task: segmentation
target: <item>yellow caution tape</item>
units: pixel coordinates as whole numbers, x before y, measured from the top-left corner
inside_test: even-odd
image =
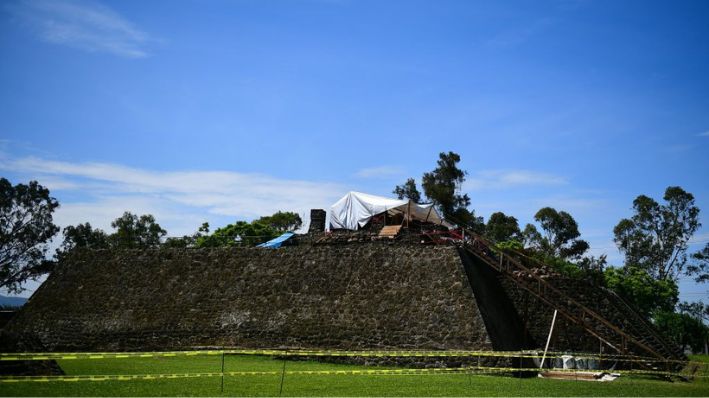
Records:
[[[208,356],[227,355],[254,355],[292,357],[441,357],[454,358],[459,357],[476,358],[496,358],[539,359],[542,354],[526,351],[467,351],[461,350],[451,351],[391,350],[361,351],[335,350],[306,350],[264,349],[226,349],[222,350],[202,350],[151,352],[91,352],[53,353],[0,353],[0,361],[39,360],[109,359],[143,358],[193,356],[204,355]],[[670,364],[675,363],[692,364],[706,367],[705,363],[676,360],[660,360],[656,358],[632,356],[620,356],[589,354],[579,353],[575,354],[563,353],[547,353],[547,360],[564,355],[573,355],[577,358],[624,362],[663,363]]]
[[[255,355],[278,356],[321,356],[374,357],[495,357],[522,358],[539,358],[541,353],[537,354],[524,351],[515,352],[495,351],[427,351],[405,350],[352,351],[340,350],[285,350],[263,349],[227,349],[223,350],[202,350],[155,352],[96,352],[48,353],[0,353],[0,360],[12,361],[19,360],[79,359],[106,359],[140,357],[164,357],[210,355]],[[577,354],[578,357],[589,358],[601,358],[610,360],[615,358],[610,356],[600,356],[592,354]],[[547,352],[547,357],[569,354],[561,353],[557,355]],[[651,358],[635,357],[642,360],[654,360]]]
[[[421,375],[476,373],[500,373],[523,372],[540,372],[539,368],[487,367],[476,366],[474,367],[446,368],[425,368],[421,369],[415,368],[351,370],[305,370],[280,372],[276,371],[242,371],[222,372],[150,374],[118,375],[83,375],[61,376],[0,376],[0,383],[33,382],[54,382],[58,381],[67,382],[90,381],[126,381],[209,377],[236,376],[274,376],[283,375],[319,376],[340,375],[350,376]],[[687,376],[680,373],[645,370],[628,370],[624,371],[611,371],[615,374],[630,375],[681,376]],[[576,369],[543,369],[547,371],[574,373]],[[609,373],[606,371],[586,371],[583,373]],[[694,377],[709,377],[709,376],[700,375]]]

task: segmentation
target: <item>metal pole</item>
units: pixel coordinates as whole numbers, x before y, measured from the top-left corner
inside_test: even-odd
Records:
[[[552,321],[549,334],[547,339],[543,356],[540,366],[540,369],[542,369],[545,361],[546,356],[550,342],[552,336],[556,318],[557,316],[557,311],[555,308]]]

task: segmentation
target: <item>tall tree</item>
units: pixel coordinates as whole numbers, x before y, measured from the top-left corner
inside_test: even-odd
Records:
[[[408,178],[406,182],[402,185],[397,185],[393,191],[393,192],[397,197],[399,199],[409,199],[416,203],[421,203],[421,194],[417,188],[415,180],[412,178]]]
[[[709,281],[709,243],[707,243],[702,250],[695,253],[691,256],[694,262],[688,266],[686,274],[694,278],[696,283],[703,283]]]
[[[26,280],[35,278],[51,270],[52,263],[45,260],[45,255],[48,249],[48,241],[59,231],[59,227],[53,224],[52,213],[59,205],[58,201],[50,195],[49,190],[41,185],[35,180],[26,185],[21,183],[14,186],[5,178],[0,178],[0,287],[12,292],[19,292],[23,290],[22,285]]]
[[[518,221],[515,217],[506,215],[502,212],[495,212],[490,217],[486,225],[485,232],[486,236],[496,242],[502,242],[514,240],[521,241],[522,239],[522,234],[518,225]]]
[[[122,216],[113,221],[110,225],[117,230],[111,236],[112,244],[118,247],[127,248],[152,247],[160,245],[161,239],[167,232],[157,223],[152,215],[143,215],[139,216],[126,211]]]
[[[425,173],[422,178],[422,185],[425,195],[429,199],[435,204],[445,217],[463,216],[469,219],[469,215],[460,210],[466,210],[470,203],[470,199],[468,195],[459,193],[460,188],[465,179],[466,171],[459,169],[460,156],[453,152],[444,153],[440,152],[437,166],[433,171]],[[459,221],[466,222],[466,220],[460,220]]]
[[[293,231],[301,227],[302,221],[298,214],[293,212],[285,212],[279,211],[270,216],[264,216],[258,219],[257,222],[268,225],[278,232],[282,232]]]
[[[537,229],[533,224],[526,224],[524,230],[522,231],[522,235],[523,243],[525,247],[535,248],[539,248],[541,246],[542,236]]]
[[[676,279],[683,271],[688,259],[686,253],[689,239],[701,225],[698,218],[699,208],[695,206],[693,195],[676,186],[671,186],[666,189],[664,196],[665,204],[660,204],[650,197],[643,195],[638,196],[633,202],[634,215],[628,219],[622,219],[614,228],[615,241],[619,249],[625,256],[625,263],[637,266],[646,270],[649,274],[658,279],[663,279],[667,278]]]
[[[109,247],[109,236],[101,229],[95,229],[88,222],[75,226],[68,226],[63,229],[64,240],[56,252],[56,257],[60,260],[73,250],[77,248],[98,249]]]
[[[453,152],[441,152],[435,169],[424,174],[422,178],[422,188],[427,199],[435,205],[445,218],[454,223],[467,226],[477,233],[481,234],[485,233],[485,225],[482,218],[475,215],[474,210],[467,209],[471,201],[468,195],[459,193],[462,184],[465,180],[466,172],[457,167],[461,157]],[[396,186],[393,192],[399,199],[408,198],[420,204],[421,195],[413,178],[409,178],[402,186]]]
[[[550,207],[544,207],[535,214],[534,218],[541,226],[543,233],[539,233],[534,225],[530,224],[526,225],[524,233],[525,241],[533,247],[547,255],[561,258],[562,259],[578,259],[589,249],[589,245],[585,240],[579,239],[580,233],[578,229],[578,225],[572,216],[568,213],[564,211],[558,211]]]

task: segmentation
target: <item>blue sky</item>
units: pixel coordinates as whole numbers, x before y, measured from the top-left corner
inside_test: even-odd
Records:
[[[463,189],[472,198],[472,207],[483,217],[500,210],[526,223],[543,205],[569,211],[579,222],[583,237],[591,242],[593,254],[607,253],[613,264],[623,261],[612,241],[612,227],[622,218],[630,215],[632,199],[642,193],[659,199],[667,185],[679,185],[696,195],[703,223],[709,226],[709,23],[709,1],[594,1],[470,1],[450,2],[313,0],[269,1],[37,1],[4,1],[0,9],[0,173],[15,182],[36,179],[49,187],[62,205],[55,218],[62,226],[87,221],[104,229],[125,210],[154,214],[171,236],[193,232],[204,220],[215,226],[280,210],[306,211],[314,207],[326,208],[350,189],[388,196],[395,185],[433,168],[439,152],[453,150],[462,156],[461,166],[470,173]],[[707,288],[682,280],[682,299],[708,299]],[[696,236],[694,250],[709,239],[706,226]]]

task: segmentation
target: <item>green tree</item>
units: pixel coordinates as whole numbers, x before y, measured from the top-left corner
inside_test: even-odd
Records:
[[[670,279],[655,279],[643,269],[636,266],[627,266],[618,268],[614,267],[606,269],[604,273],[606,285],[635,307],[642,315],[648,318],[655,314],[663,312],[672,312],[677,304],[679,291],[676,282]]]
[[[589,245],[585,240],[579,239],[580,233],[578,229],[578,225],[572,216],[568,213],[564,211],[558,211],[550,207],[544,207],[535,214],[534,218],[541,226],[543,233],[539,232],[533,224],[527,224],[523,234],[526,243],[548,256],[557,257],[564,259],[580,259],[583,254],[589,249]]]
[[[524,246],[530,248],[536,248],[541,245],[542,236],[534,225],[530,224],[526,224],[524,229],[522,232],[522,238]]]
[[[460,206],[453,214],[450,218],[450,220],[457,224],[460,224],[467,227],[474,232],[479,235],[484,235],[486,226],[484,220],[482,216],[476,216],[474,210],[461,207]]]
[[[123,248],[133,248],[152,247],[159,246],[162,238],[167,232],[156,223],[154,216],[148,214],[139,216],[126,211],[122,216],[113,221],[111,225],[116,231],[109,237],[113,246]]]
[[[709,322],[709,305],[705,304],[701,301],[695,302],[683,302],[678,305],[678,309],[680,313],[690,316],[698,321],[703,327],[701,331],[696,331],[686,330],[684,334],[687,335],[697,335],[699,341],[694,341],[692,347],[695,352],[703,351],[704,354],[709,354],[709,327],[707,327],[707,322]],[[702,345],[701,338],[703,338],[703,348]]]
[[[67,255],[73,250],[77,248],[100,249],[109,247],[109,237],[102,229],[95,229],[87,222],[76,226],[68,226],[63,229],[63,242],[56,251],[56,258],[60,260]]]
[[[14,186],[5,178],[0,178],[0,287],[12,292],[21,292],[23,283],[29,279],[34,279],[50,271],[53,263],[45,259],[49,240],[60,230],[53,222],[52,214],[59,204],[55,198],[51,197],[48,189],[42,186],[35,180],[26,185],[21,183]]]
[[[197,240],[202,237],[209,234],[209,224],[205,221],[200,227],[197,232],[191,235],[185,235],[181,237],[171,237],[166,239],[162,246],[168,248],[185,248],[197,246],[196,245]]]
[[[679,304],[678,307],[679,312],[688,314],[689,315],[704,322],[709,322],[709,305],[705,304],[701,301],[693,302],[686,302],[686,301]]]
[[[257,222],[269,226],[275,230],[282,233],[284,232],[296,230],[301,227],[302,223],[301,217],[297,213],[291,212],[285,212],[279,211],[270,216],[264,216],[258,219]]]
[[[607,255],[603,254],[597,258],[594,256],[586,256],[581,259],[576,263],[578,267],[585,271],[597,271],[601,273],[606,269],[607,265]]]
[[[701,352],[706,349],[706,343],[709,338],[709,330],[705,324],[700,320],[686,313],[680,312],[661,312],[656,315],[654,321],[657,327],[679,344],[684,348],[690,347],[693,352]]]
[[[424,173],[422,179],[422,187],[427,200],[433,203],[446,219],[456,224],[468,227],[478,234],[485,234],[485,225],[482,217],[476,216],[474,210],[469,210],[470,200],[468,195],[459,193],[461,186],[465,180],[466,171],[459,169],[460,156],[453,152],[441,152],[435,169],[430,172]],[[420,204],[421,195],[413,178],[409,178],[404,185],[396,186],[393,192],[399,199],[408,198]]]
[[[399,199],[409,199],[416,203],[421,203],[421,194],[417,188],[415,180],[412,178],[408,178],[404,184],[400,186],[397,185],[393,191],[393,192],[397,197]]]
[[[515,217],[506,215],[502,212],[495,212],[489,218],[485,228],[485,233],[487,237],[496,242],[502,242],[514,240],[521,242],[522,240],[522,234],[518,225],[518,221]]]
[[[245,221],[237,221],[237,222],[215,230],[212,234],[199,237],[196,241],[196,247],[224,247],[241,245],[242,246],[253,246],[265,242],[278,236],[280,233],[269,225],[256,221],[249,223]]]
[[[444,153],[440,152],[437,166],[433,171],[425,173],[422,178],[422,186],[426,197],[434,203],[445,217],[460,216],[468,217],[461,209],[466,209],[470,204],[470,197],[466,194],[459,194],[460,187],[465,180],[466,172],[458,168],[458,164],[460,161],[460,156],[453,152]]]
[[[707,243],[702,250],[695,253],[691,256],[694,262],[687,267],[686,274],[693,277],[697,283],[703,283],[709,281],[709,243]]]
[[[693,195],[676,186],[671,186],[666,189],[664,196],[665,204],[660,204],[650,197],[643,195],[638,196],[633,202],[634,215],[628,219],[622,219],[614,228],[614,239],[619,249],[625,256],[625,263],[630,264],[643,268],[656,279],[676,279],[682,272],[687,262],[687,257],[686,253],[689,239],[701,225],[698,218],[699,208],[695,206]]]

